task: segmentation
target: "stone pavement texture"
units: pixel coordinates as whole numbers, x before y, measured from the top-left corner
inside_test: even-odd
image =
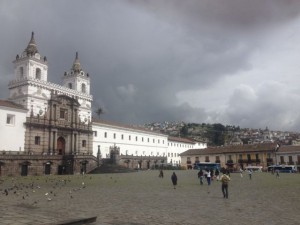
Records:
[[[0,184],[0,198],[1,204],[0,225],[21,225],[62,224],[68,221],[97,216],[96,222],[89,224],[110,225],[135,225],[158,224],[175,225],[222,224],[245,225],[255,224],[282,225],[300,225],[300,174],[280,174],[280,179],[269,173],[254,173],[251,181],[246,173],[242,179],[239,174],[231,174],[231,180],[229,184],[229,199],[224,199],[221,190],[221,183],[214,180],[209,188],[206,181],[202,187],[197,177],[197,171],[175,171],[178,177],[178,184],[175,190],[170,179],[172,171],[164,171],[164,178],[158,178],[159,171],[143,171],[131,173],[63,176],[25,177],[1,177]]]

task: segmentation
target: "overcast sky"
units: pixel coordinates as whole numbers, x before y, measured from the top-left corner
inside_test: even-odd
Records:
[[[292,0],[176,0],[145,1],[139,0],[63,0],[59,1],[45,0],[0,0],[0,26],[1,30],[0,41],[0,99],[8,98],[8,82],[14,78],[12,60],[25,49],[30,39],[31,31],[35,31],[35,38],[40,54],[47,57],[49,66],[48,81],[61,84],[63,74],[71,68],[77,50],[83,70],[90,74],[92,93],[95,107],[103,107],[104,113],[101,118],[129,124],[140,124],[165,121],[179,121],[201,123],[219,123],[244,127],[289,131],[300,131],[300,0]]]

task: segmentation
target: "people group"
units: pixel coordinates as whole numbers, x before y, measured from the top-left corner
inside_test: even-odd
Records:
[[[214,180],[219,181],[221,181],[222,186],[221,187],[224,198],[228,198],[228,184],[230,180],[230,175],[229,170],[227,170],[223,168],[222,170],[222,174],[220,177],[220,172],[217,168],[216,170],[210,169],[203,169],[205,170],[200,169],[198,173],[198,177],[200,181],[200,185],[202,185],[204,184],[203,180],[206,180],[207,182],[208,187],[210,186],[212,181]],[[209,194],[209,189],[208,192]]]

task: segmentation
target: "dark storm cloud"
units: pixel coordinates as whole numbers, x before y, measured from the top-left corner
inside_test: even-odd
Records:
[[[35,31],[35,37],[40,53],[48,57],[49,69],[48,80],[60,84],[63,73],[71,68],[77,50],[83,70],[91,75],[91,88],[94,99],[94,106],[104,108],[103,118],[128,123],[140,123],[167,120],[175,120],[191,122],[218,122],[238,124],[266,126],[278,118],[265,112],[259,113],[267,103],[271,112],[287,115],[279,104],[266,97],[267,93],[257,93],[257,89],[251,89],[251,84],[245,85],[259,97],[252,99],[242,98],[244,92],[236,82],[218,89],[215,84],[224,83],[224,79],[229,77],[234,80],[242,73],[250,73],[256,68],[251,59],[262,50],[271,33],[297,19],[300,7],[300,1],[263,1],[259,0],[245,1],[236,0],[198,1],[194,0],[184,1],[178,0],[166,1],[137,1],[133,0],[123,1],[81,1],[77,0],[53,1],[0,1],[0,23],[2,31],[0,37],[1,48],[0,59],[1,86],[0,96],[5,99],[8,95],[7,84],[13,76],[12,60],[24,50],[29,40],[31,31]],[[219,102],[224,102],[227,107],[214,111],[210,106],[214,104],[209,100],[210,95],[219,96]],[[278,127],[296,128],[293,122],[286,119]],[[201,96],[201,102],[197,102],[196,94],[204,90],[209,93],[207,97]],[[250,105],[254,110],[236,110],[244,105],[247,109]],[[184,98],[178,99],[179,93],[186,93]],[[224,95],[224,89],[226,93],[233,92],[230,96]],[[253,112],[257,112],[257,116],[253,117]],[[257,73],[255,77],[262,76]],[[195,97],[196,101],[191,102]]]

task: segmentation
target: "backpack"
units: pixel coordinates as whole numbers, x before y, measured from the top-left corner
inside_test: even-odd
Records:
[[[224,184],[228,184],[228,183],[230,179],[227,175],[223,174],[221,178],[222,183]]]

